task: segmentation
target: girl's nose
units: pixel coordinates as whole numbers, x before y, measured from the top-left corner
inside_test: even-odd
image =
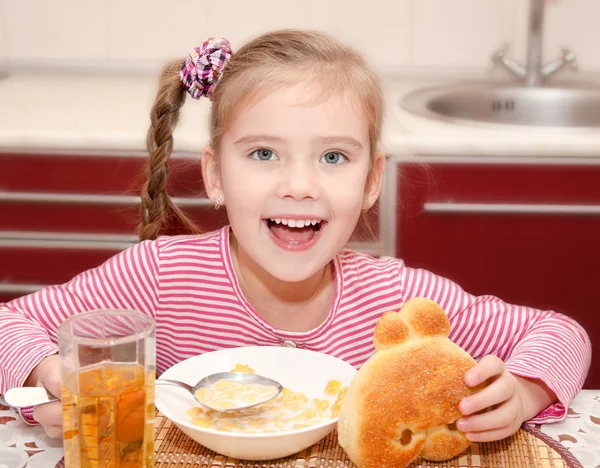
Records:
[[[300,163],[290,164],[282,168],[283,173],[279,190],[279,196],[282,198],[291,198],[296,200],[313,199],[318,199],[319,193],[318,176],[313,166],[309,163]]]

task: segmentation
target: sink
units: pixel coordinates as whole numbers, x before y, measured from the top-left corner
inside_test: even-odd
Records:
[[[563,128],[585,130],[600,130],[600,87],[587,83],[566,83],[535,87],[495,82],[473,82],[468,83],[418,89],[404,96],[399,103],[400,107],[412,113],[425,117],[456,123],[526,127],[541,127],[549,130]]]

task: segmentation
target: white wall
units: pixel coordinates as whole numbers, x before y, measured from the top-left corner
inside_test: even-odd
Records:
[[[6,35],[5,31],[4,22],[6,19],[3,9],[4,9],[3,0],[0,0],[0,68],[3,68],[3,65],[7,57],[6,44]]]
[[[509,56],[523,60],[526,43],[528,0],[226,0],[0,0],[0,62],[4,59],[10,68],[78,67],[123,68],[154,68],[170,57],[184,57],[190,47],[199,44],[208,34],[228,37],[235,49],[245,40],[268,29],[283,27],[306,27],[326,30],[359,48],[376,67],[388,69],[434,68],[483,69],[488,66],[491,53],[505,42],[510,44]],[[544,43],[546,60],[558,56],[560,45],[566,44],[577,54],[581,69],[600,70],[600,53],[596,48],[600,41],[600,0],[547,0]]]

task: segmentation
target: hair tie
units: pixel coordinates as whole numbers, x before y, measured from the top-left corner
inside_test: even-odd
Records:
[[[191,50],[183,63],[180,74],[180,79],[185,88],[192,98],[199,99],[204,96],[208,97],[211,101],[214,89],[221,77],[224,68],[231,57],[232,53],[229,41],[223,38],[214,38],[210,37],[200,47],[196,47]]]

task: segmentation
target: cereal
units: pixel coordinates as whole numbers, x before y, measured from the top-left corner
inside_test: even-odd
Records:
[[[232,372],[249,373],[253,374],[256,372],[247,365],[240,364],[236,364],[234,368],[230,371]]]
[[[332,406],[327,399],[310,399],[300,392],[296,393],[285,387],[279,396],[258,406],[236,411],[218,411],[197,407],[191,408],[186,412],[193,425],[226,432],[267,433],[294,430],[312,426],[335,418],[339,412],[340,403],[344,396],[346,389],[339,380],[330,380],[324,390],[327,396],[338,396]],[[199,400],[209,403],[211,407],[226,409],[236,406],[240,403],[245,404],[263,400],[277,390],[273,387],[267,387],[254,384],[245,385],[235,381],[220,380],[211,387],[197,390]],[[244,372],[255,373],[248,365],[237,364],[231,372]]]
[[[336,400],[332,406],[331,410],[332,414],[332,417],[337,417],[339,414],[341,402],[345,396],[346,394],[347,389],[346,387],[341,389]]]
[[[338,394],[341,388],[342,384],[340,381],[334,380],[330,380],[327,384],[325,389],[325,393],[328,395],[334,395]]]
[[[209,429],[212,427],[212,423],[209,418],[197,417],[192,419],[192,424],[193,424],[200,427]]]
[[[198,401],[209,406],[214,409],[225,410],[240,406],[250,405],[271,399],[277,394],[277,389],[273,386],[265,386],[257,384],[242,384],[236,381],[231,380],[221,379],[211,386],[198,389],[195,394]]]

